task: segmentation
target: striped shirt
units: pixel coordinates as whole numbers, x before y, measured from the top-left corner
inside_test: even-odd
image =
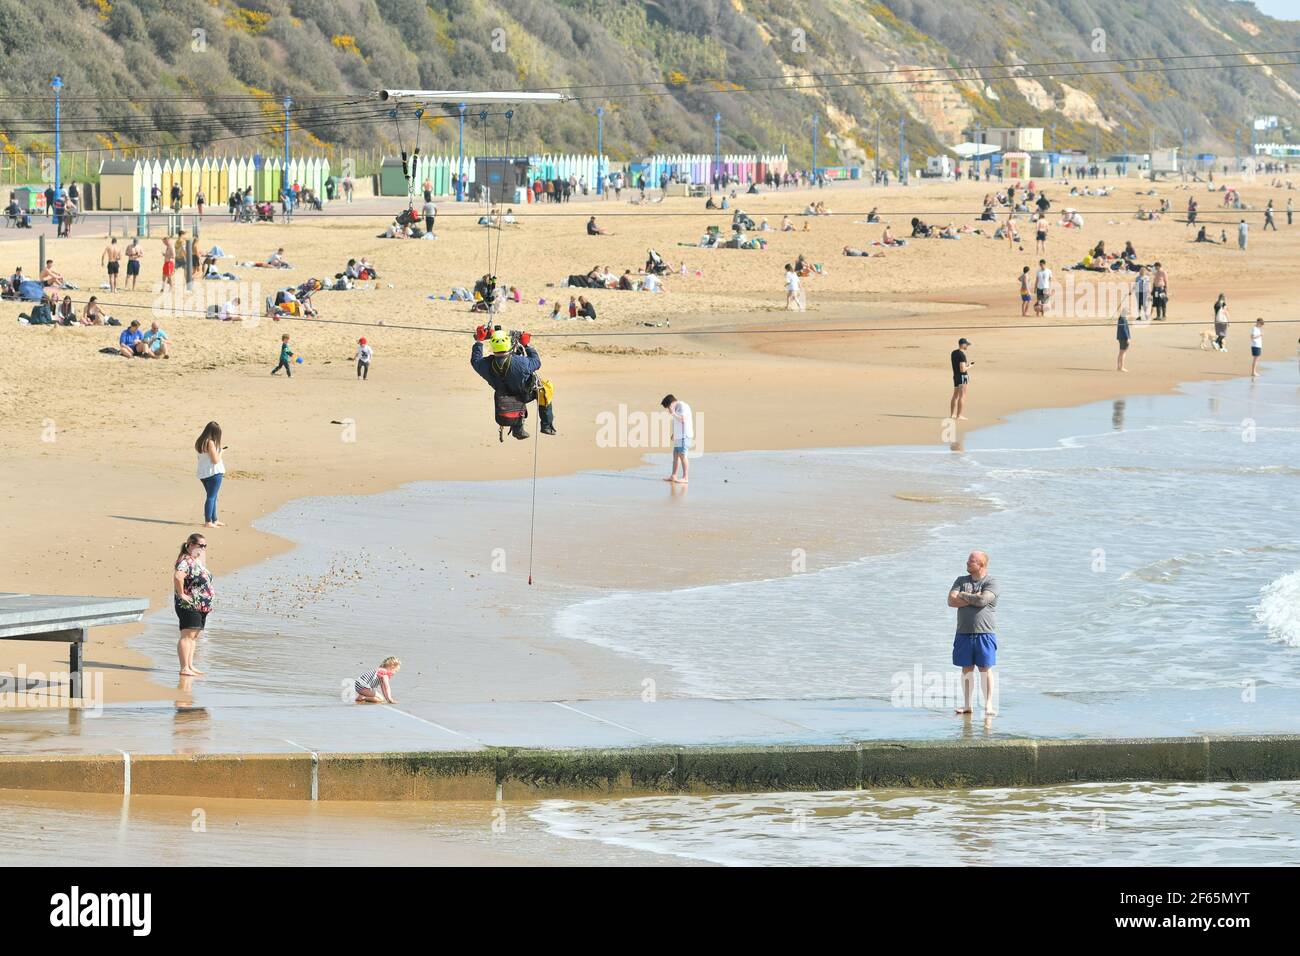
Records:
[[[381,689],[381,678],[391,678],[393,674],[392,670],[380,667],[368,672],[357,679],[356,684],[358,688],[365,687],[377,691]]]

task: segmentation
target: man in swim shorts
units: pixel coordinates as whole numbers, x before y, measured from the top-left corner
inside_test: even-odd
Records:
[[[973,671],[979,669],[986,717],[996,716],[996,682],[993,668],[996,663],[997,643],[995,629],[995,611],[999,595],[997,582],[987,574],[988,555],[981,551],[972,551],[966,560],[967,574],[957,578],[949,590],[947,605],[957,609],[957,623],[952,654],[953,665],[962,668],[963,705],[955,712],[965,715],[972,714]]]
[[[162,280],[165,287],[174,288],[174,275],[176,263],[175,258],[175,249],[171,237],[163,237],[163,244]]]
[[[120,269],[121,251],[117,244],[117,238],[111,238],[109,244],[104,250],[100,261],[106,265],[109,285],[112,292],[117,292],[118,273]]]
[[[139,244],[138,238],[133,238],[126,248],[127,266],[126,276],[131,289],[135,289],[140,270],[141,259],[143,255],[143,250]]]

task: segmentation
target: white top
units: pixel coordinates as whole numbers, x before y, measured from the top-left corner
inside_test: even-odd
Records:
[[[1253,326],[1251,329],[1251,347],[1262,348],[1262,328],[1258,326]]]
[[[359,361],[370,362],[373,352],[371,345],[366,344],[364,345],[359,345],[357,350],[356,359]]]
[[[643,291],[658,292],[660,285],[660,281],[658,276],[653,273],[648,273],[644,279],[642,285]]]
[[[1036,288],[1040,290],[1045,290],[1050,289],[1052,280],[1052,273],[1050,269],[1045,268],[1038,271],[1036,277]]]
[[[685,440],[691,440],[694,436],[692,410],[688,404],[680,400],[669,410],[673,416],[672,423],[674,444],[679,445]]]
[[[219,474],[225,474],[225,469],[224,460],[220,460],[214,465],[206,451],[197,454],[197,478],[204,479]]]
[[[788,271],[785,275],[785,284],[787,292],[798,292],[800,289],[798,275],[793,271]]]

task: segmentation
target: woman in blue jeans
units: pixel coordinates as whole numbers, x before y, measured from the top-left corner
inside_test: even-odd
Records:
[[[222,432],[219,424],[214,421],[207,424],[195,443],[195,450],[197,454],[197,476],[202,483],[205,491],[204,526],[209,528],[225,526],[217,518],[217,500],[225,469],[222,457]]]

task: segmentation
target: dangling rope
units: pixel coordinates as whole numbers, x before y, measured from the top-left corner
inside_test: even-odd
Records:
[[[534,462],[532,482],[532,498],[530,514],[530,539],[528,585],[533,585],[533,564],[535,529],[536,499],[538,463],[538,450],[540,443],[540,402],[539,405],[539,423],[534,435]]]
[[[483,150],[481,156],[486,161],[490,158],[488,136],[487,111],[482,111],[479,115],[479,120],[482,125],[483,133]],[[487,266],[487,275],[490,277],[494,275],[492,250],[491,231],[490,227],[487,231],[487,252],[486,256]],[[487,215],[490,224],[491,218],[491,193],[489,184],[487,197],[488,201]],[[476,163],[476,179],[477,177],[477,161]],[[489,313],[491,304],[489,301]]]
[[[508,110],[506,114],[507,125],[503,158],[503,190],[504,188],[504,163],[511,162],[510,151],[513,115],[513,110]],[[496,246],[496,269],[500,270],[500,250],[501,238],[505,224],[503,215],[498,208],[498,216]]]
[[[407,182],[409,191],[410,177],[407,165],[407,155],[402,136],[402,132],[399,117],[399,109],[395,107],[388,112],[394,123],[397,143],[401,159],[404,178]]]
[[[413,152],[410,163],[410,173],[407,177],[408,191],[408,207],[413,207],[416,188],[415,180],[417,175],[420,153],[419,140],[424,110],[422,106],[415,111],[416,128],[413,148]]]

